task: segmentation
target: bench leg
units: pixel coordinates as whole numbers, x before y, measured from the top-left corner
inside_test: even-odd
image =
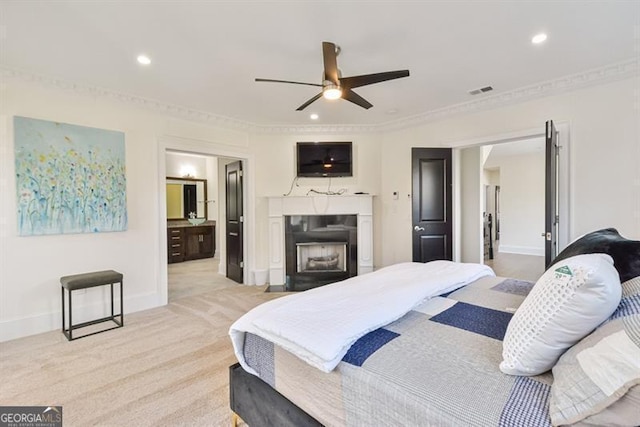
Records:
[[[120,308],[121,326],[124,326],[124,319],[123,302],[124,298],[123,289],[123,279],[120,283]]]
[[[68,337],[69,341],[73,340],[73,332],[72,311],[72,291],[70,290],[68,291],[69,305],[69,333]]]
[[[110,284],[110,288],[111,300],[110,298],[111,304],[111,317],[114,318],[114,294],[113,283]]]
[[[61,290],[62,310],[62,331],[64,334],[65,330],[65,304],[64,297],[65,299],[64,291],[64,287],[61,286]]]

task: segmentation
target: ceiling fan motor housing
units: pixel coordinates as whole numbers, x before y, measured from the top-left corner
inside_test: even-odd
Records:
[[[322,77],[323,87],[334,83],[329,79],[328,79],[326,74],[323,70]],[[342,73],[340,69],[339,68],[337,69],[338,79],[341,79],[342,77]]]

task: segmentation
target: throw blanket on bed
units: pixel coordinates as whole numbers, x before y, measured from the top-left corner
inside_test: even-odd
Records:
[[[401,263],[381,269],[375,272],[355,277],[336,283],[265,303],[244,315],[230,327],[230,334],[238,360],[248,372],[255,373],[246,363],[243,355],[244,335],[248,332],[273,342],[297,356],[309,364],[325,372],[333,370],[356,340],[362,336],[401,317],[426,299],[453,291],[482,277],[495,275],[490,267],[478,264],[455,263],[448,261],[434,261],[427,263]]]

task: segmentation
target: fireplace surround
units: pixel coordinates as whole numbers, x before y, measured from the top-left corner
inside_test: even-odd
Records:
[[[285,289],[291,291],[307,290],[311,288],[338,281],[357,275],[357,215],[285,215],[284,219],[285,223]]]
[[[269,260],[270,285],[285,285],[285,290],[303,290],[373,271],[373,250],[372,195],[332,195],[303,197],[295,196],[269,198],[269,239],[270,243]]]

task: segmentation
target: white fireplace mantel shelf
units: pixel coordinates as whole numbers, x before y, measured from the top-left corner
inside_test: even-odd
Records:
[[[320,195],[316,196],[297,196],[269,197],[269,230],[270,248],[269,259],[270,285],[281,285],[285,283],[285,240],[284,217],[294,215],[357,215],[357,240],[358,248],[357,252],[358,274],[363,274],[373,271],[373,195]]]

